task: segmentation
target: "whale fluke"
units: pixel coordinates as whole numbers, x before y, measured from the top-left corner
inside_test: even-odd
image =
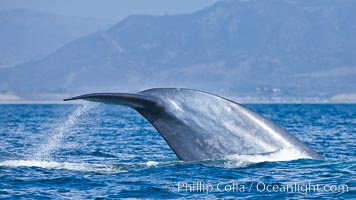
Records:
[[[196,161],[210,159],[220,159],[226,156],[236,154],[264,154],[278,151],[284,149],[292,149],[296,150],[310,158],[317,159],[323,159],[323,157],[302,142],[287,131],[268,119],[249,109],[239,104],[225,98],[212,94],[196,90],[171,88],[157,88],[143,91],[135,94],[125,93],[96,93],[83,95],[66,99],[64,101],[81,99],[109,104],[114,104],[126,106],[133,108],[147,119],[157,130],[178,157],[180,159],[186,161]]]

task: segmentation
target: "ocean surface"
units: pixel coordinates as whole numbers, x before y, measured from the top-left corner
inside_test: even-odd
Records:
[[[201,198],[292,199],[320,198],[333,199],[356,199],[356,104],[346,104],[342,105],[296,104],[262,104],[246,106],[264,115],[282,126],[326,158],[325,160],[312,160],[288,151],[265,155],[236,155],[216,161],[188,162],[179,161],[159,134],[143,117],[131,109],[118,106],[99,105],[94,103],[82,104],[4,104],[0,105],[0,198],[47,199],[103,199],[130,198],[161,199],[188,198],[197,199]]]

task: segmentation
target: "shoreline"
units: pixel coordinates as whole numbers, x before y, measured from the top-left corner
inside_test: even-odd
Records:
[[[296,105],[301,104],[321,105],[346,104],[356,104],[356,102],[333,102],[329,101],[329,102],[322,101],[318,102],[308,101],[286,101],[282,102],[274,101],[235,101],[236,103],[241,104],[274,104],[278,105],[279,104],[283,105],[283,104],[287,105],[291,105],[296,104]],[[69,102],[61,101],[18,101],[0,102],[0,105],[29,105],[34,104],[32,105],[36,105],[62,104],[69,104],[67,105],[74,104],[81,104],[85,101],[81,100],[83,101],[73,101]]]

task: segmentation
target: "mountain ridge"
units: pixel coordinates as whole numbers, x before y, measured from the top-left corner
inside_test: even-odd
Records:
[[[0,79],[0,88],[30,99],[35,98],[33,94],[40,93],[55,93],[59,91],[67,94],[103,91],[137,91],[151,87],[182,87],[199,89],[229,95],[264,97],[293,97],[297,98],[312,97],[330,99],[335,95],[356,93],[354,86],[356,70],[356,26],[353,22],[356,16],[352,11],[356,6],[356,2],[346,0],[338,1],[281,1],[277,0],[265,1],[222,1],[192,14],[160,16],[135,15],[125,19],[105,30],[84,36],[57,50],[39,61],[26,63],[1,72]],[[26,75],[34,71],[30,80]]]
[[[111,20],[88,18],[72,17],[49,13],[41,11],[35,11],[23,9],[16,9],[12,10],[0,10],[0,62],[1,67],[10,67],[16,64],[28,61],[40,59],[55,50],[79,37],[98,30],[103,29],[112,24]]]

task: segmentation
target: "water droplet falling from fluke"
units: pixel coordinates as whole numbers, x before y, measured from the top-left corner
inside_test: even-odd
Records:
[[[70,114],[68,116],[63,122],[56,125],[53,131],[45,141],[35,153],[34,158],[36,160],[44,160],[48,161],[53,159],[51,159],[51,154],[61,147],[62,143],[64,139],[70,136],[71,132],[70,130],[75,126],[80,117],[84,115],[94,108],[99,104],[90,102],[85,102]]]

